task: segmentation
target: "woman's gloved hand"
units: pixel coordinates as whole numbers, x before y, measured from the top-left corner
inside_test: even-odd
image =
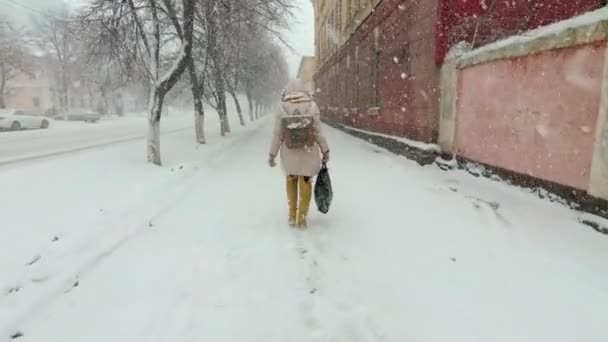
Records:
[[[269,154],[268,165],[272,168],[274,168],[276,165],[276,159],[275,161],[276,156],[270,155]]]
[[[325,163],[329,162],[330,157],[329,154],[329,150],[324,153],[323,154],[322,158],[322,162]]]

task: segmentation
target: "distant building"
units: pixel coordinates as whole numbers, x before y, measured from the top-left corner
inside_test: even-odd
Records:
[[[50,71],[53,69],[47,62],[44,57],[32,57],[32,64],[29,72],[21,72],[7,82],[5,93],[5,104],[7,108],[21,109],[40,114],[51,112],[57,112],[64,108],[68,107],[64,99],[60,96],[61,92],[60,87],[59,76]],[[91,108],[95,96],[79,81],[75,81],[70,84],[68,92],[69,108]]]
[[[312,81],[313,80],[314,74],[316,67],[316,61],[315,57],[311,56],[303,56],[298,71],[298,78],[303,79],[308,81]]]
[[[316,61],[315,57],[309,56],[304,56],[301,60],[297,75],[298,78],[309,82],[309,87],[312,92],[315,88],[313,79],[316,68]]]
[[[21,109],[41,114],[54,107],[54,93],[52,84],[48,75],[43,69],[36,69],[29,73],[20,73],[12,79],[8,81],[5,92],[5,103],[7,108],[12,108]]]

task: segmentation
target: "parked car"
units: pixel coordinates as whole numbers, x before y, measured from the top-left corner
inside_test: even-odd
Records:
[[[50,126],[50,122],[48,118],[27,111],[14,109],[0,109],[0,130],[10,130],[15,131],[23,129],[45,129]]]
[[[98,113],[91,110],[85,109],[71,109],[65,117],[69,121],[82,121],[92,123],[98,122],[102,117],[102,115]],[[60,114],[57,116],[59,117],[62,115]]]

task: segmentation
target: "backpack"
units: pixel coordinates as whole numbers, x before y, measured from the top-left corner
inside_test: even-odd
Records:
[[[285,107],[281,106],[284,115],[281,117],[283,132],[284,142],[287,148],[292,149],[301,149],[314,146],[316,142],[314,126],[314,117],[310,113],[310,105],[303,114],[297,109],[290,113],[285,112]]]

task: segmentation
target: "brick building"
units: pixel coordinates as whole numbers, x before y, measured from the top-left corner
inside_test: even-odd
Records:
[[[315,83],[320,92],[317,99],[325,117],[350,126],[430,142],[437,141],[439,127],[439,71],[445,54],[455,42],[465,40],[476,46],[482,45],[504,37],[567,18],[605,5],[607,0],[409,0],[314,0],[317,68]]]
[[[316,60],[314,57],[310,56],[303,56],[300,63],[297,74],[298,74],[298,77],[308,81],[312,81],[316,67]]]

